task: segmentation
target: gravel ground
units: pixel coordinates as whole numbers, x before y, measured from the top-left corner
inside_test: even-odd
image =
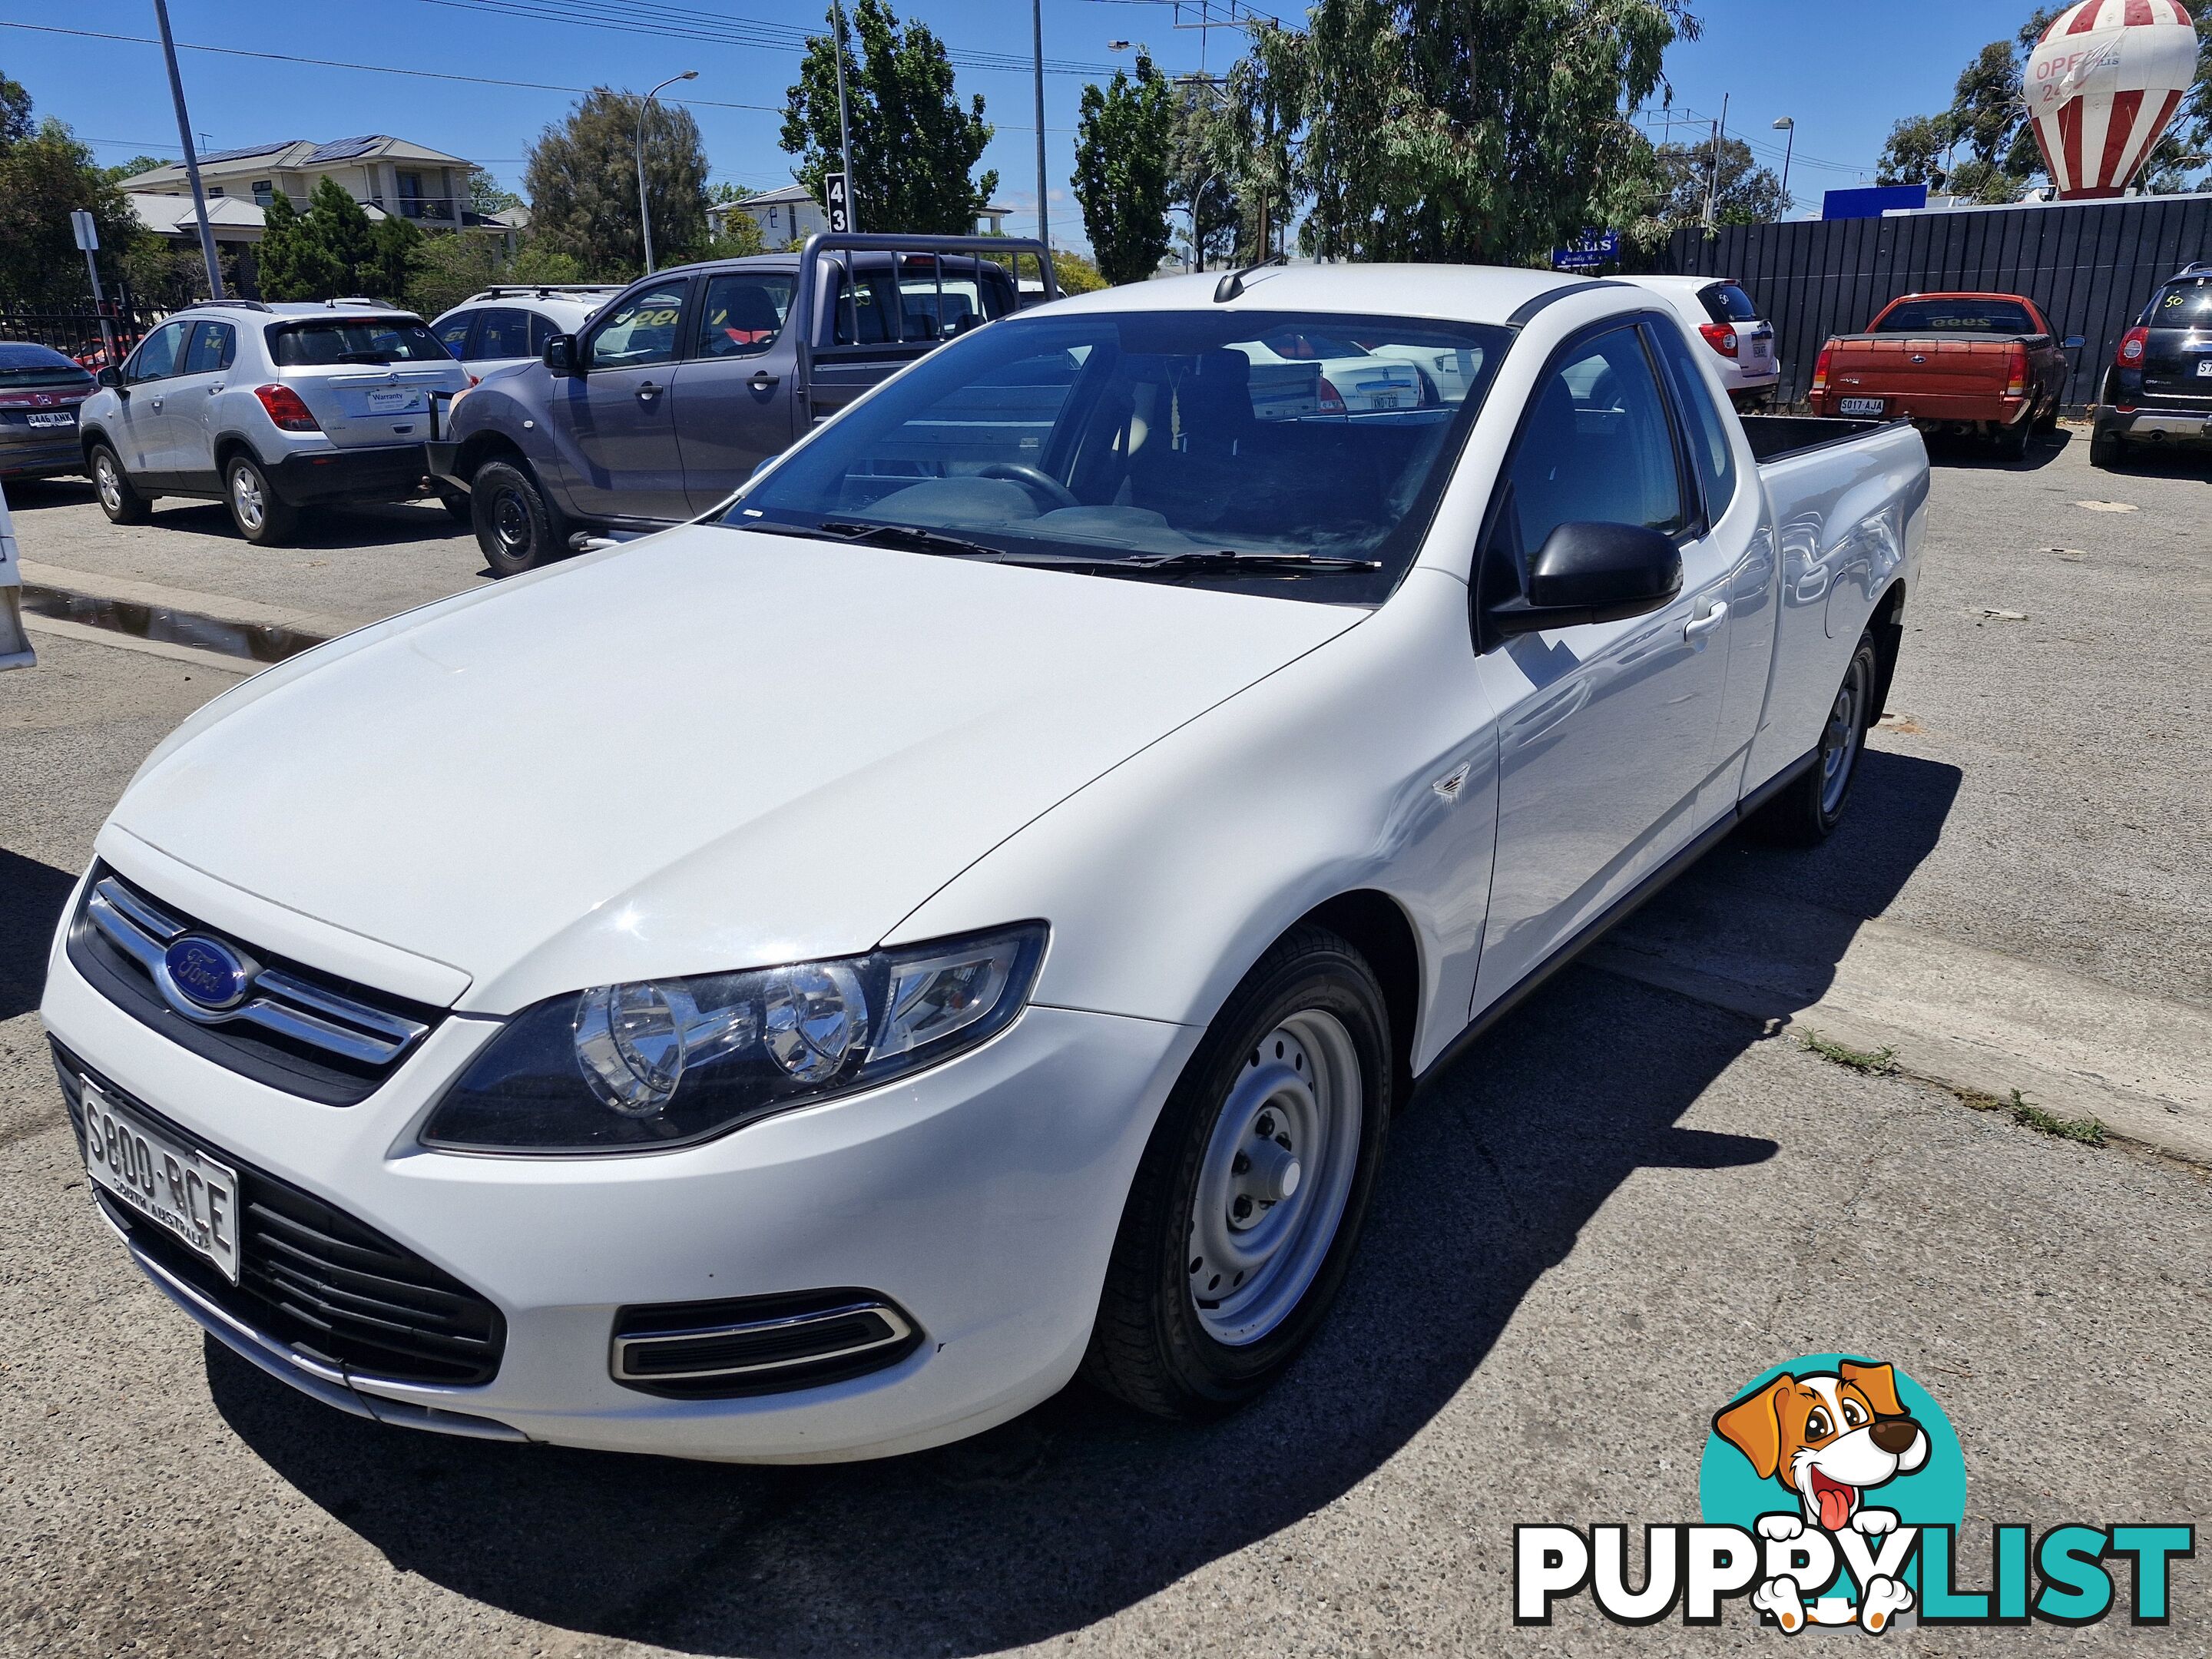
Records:
[[[89,1209],[33,1012],[46,932],[102,814],[150,744],[216,686],[202,669],[46,636],[39,671],[0,680],[0,1301],[13,1327],[0,1389],[0,1652],[31,1654],[975,1654],[1017,1648],[1218,1654],[1540,1651],[1675,1653],[1775,1644],[1737,1610],[1716,1631],[1614,1628],[1576,1601],[1550,1632],[1514,1630],[1508,1600],[1514,1522],[1691,1520],[1708,1418],[1762,1368],[1802,1352],[1850,1350],[1891,1360],[1932,1389],[1966,1449],[1968,1583],[1978,1582],[1986,1522],[2197,1522],[2212,1479],[2212,1195],[2201,1170],[2046,1138],[1903,1079],[1860,1076],[1701,1005],[1586,969],[1554,981],[1427,1092],[1400,1125],[1370,1235],[1331,1328],[1279,1392],[1229,1422],[1194,1431],[1145,1422],[1079,1390],[967,1445],[878,1464],[810,1471],[726,1468],[446,1440],[341,1418],[213,1350],[137,1276]],[[2205,831],[2209,467],[2090,473],[2079,438],[2015,471],[1943,457],[1928,568],[1891,708],[1844,836],[1812,855],[1723,848],[1690,879],[1714,900],[1747,882],[2172,998],[2208,1000]],[[161,530],[201,508],[166,509],[125,548],[59,493],[17,514],[28,559],[325,611],[400,607],[476,579],[471,553],[447,536],[345,546],[360,514],[319,547],[275,555]],[[2166,1629],[1896,1630],[1892,1644],[1925,1655],[2052,1647],[2202,1655],[2212,1637],[2203,1540]]]

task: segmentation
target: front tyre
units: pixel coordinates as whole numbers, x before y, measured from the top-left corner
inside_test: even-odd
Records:
[[[1873,634],[1863,633],[1850,659],[1824,727],[1814,763],[1762,809],[1750,822],[1761,838],[1780,845],[1810,847],[1826,839],[1840,822],[1858,772],[1865,732],[1880,715],[1874,705],[1875,690],[1881,682]]]
[[[510,461],[494,460],[482,466],[471,479],[470,504],[477,541],[490,569],[497,578],[516,575],[555,560],[567,551],[567,522],[544,497],[537,482],[526,468]]]
[[[223,473],[226,503],[238,532],[251,544],[279,545],[290,538],[297,526],[297,512],[278,495],[259,463],[248,453],[234,454],[225,465]]]
[[[1273,947],[1228,1000],[1171,1093],[1141,1160],[1115,1245],[1084,1373],[1094,1382],[1141,1410],[1184,1420],[1219,1414],[1267,1389],[1316,1332],[1341,1282],[1362,1225],[1381,1157],[1391,1106],[1389,1014],[1373,970],[1349,942],[1322,927],[1302,926]]]

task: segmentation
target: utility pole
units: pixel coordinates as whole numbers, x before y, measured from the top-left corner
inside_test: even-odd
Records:
[[[1048,222],[1044,76],[1042,40],[1042,0],[1032,0],[1038,204],[1038,238],[1049,252],[1050,247]]]
[[[1724,137],[1729,94],[1724,93],[1723,112],[1712,125],[1711,156],[1707,198],[1704,222],[1708,232],[1714,228],[1721,158],[1721,143]]]
[[[641,100],[636,131],[635,150],[645,275],[654,274],[655,264],[650,224],[645,162],[646,136],[652,104],[660,91],[677,82],[696,79],[698,71],[691,70],[672,76],[656,86]]]
[[[165,0],[154,0],[157,20],[188,178],[194,203],[198,234],[212,300],[220,301],[227,298],[210,221]]]
[[[833,0],[833,12],[836,33],[834,56],[840,135],[840,162],[845,176],[848,228],[854,233],[860,230],[857,183],[852,165],[848,101],[843,60],[846,45],[846,30],[842,0]]]

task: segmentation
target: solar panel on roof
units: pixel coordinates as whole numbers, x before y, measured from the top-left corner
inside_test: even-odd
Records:
[[[353,158],[365,154],[384,141],[384,135],[370,135],[333,141],[321,145],[303,158],[300,165],[311,165]]]
[[[235,160],[276,153],[296,143],[299,140],[286,140],[218,151],[200,153],[197,158],[202,164]]]

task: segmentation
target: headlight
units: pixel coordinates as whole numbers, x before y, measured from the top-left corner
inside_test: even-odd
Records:
[[[455,1150],[581,1152],[641,1150],[684,1145],[725,1133],[771,1114],[880,1085],[983,1042],[1010,1023],[1024,1005],[1044,951],[1045,925],[1030,922],[993,933],[840,959],[729,974],[591,988],[536,1005],[516,1016],[483,1049],[434,1109],[420,1136],[424,1145]]]

